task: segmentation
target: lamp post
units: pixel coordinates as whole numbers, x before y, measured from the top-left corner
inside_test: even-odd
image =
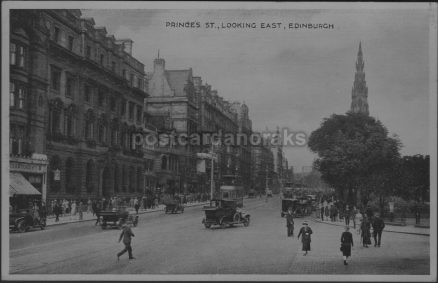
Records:
[[[214,145],[219,145],[219,141],[218,140],[215,144],[212,137],[211,144],[211,150],[210,154],[211,158],[211,174],[210,194],[210,200],[213,199],[214,189],[214,157],[215,159],[214,152]]]

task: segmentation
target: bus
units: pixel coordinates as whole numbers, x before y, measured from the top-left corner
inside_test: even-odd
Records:
[[[240,186],[236,180],[234,175],[229,175],[231,176],[224,176],[225,184],[220,187],[219,191],[220,195],[220,199],[233,200],[237,200],[237,204],[239,208],[243,206],[243,198],[245,193],[244,190],[243,186]]]

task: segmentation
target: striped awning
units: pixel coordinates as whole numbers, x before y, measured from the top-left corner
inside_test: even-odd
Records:
[[[22,174],[14,172],[10,172],[10,177],[9,194],[10,196],[19,195],[41,195],[41,194]]]

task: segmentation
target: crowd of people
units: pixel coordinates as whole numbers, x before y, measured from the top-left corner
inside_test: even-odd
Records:
[[[135,209],[137,213],[140,209],[145,210],[158,208],[160,204],[164,204],[164,200],[173,197],[168,194],[156,194],[154,195],[150,194],[136,197],[128,197],[114,196],[107,198],[104,197],[100,199],[56,199],[48,200],[45,209],[48,216],[54,216],[57,223],[59,221],[59,217],[68,216],[78,216],[80,221],[82,218],[84,213],[91,213],[95,215],[99,212],[105,210],[112,210],[118,207],[123,206]],[[183,204],[208,201],[208,195],[199,193],[197,194],[181,195],[181,200]]]
[[[340,201],[336,201],[334,197],[320,197],[319,208],[317,212],[317,217],[324,221],[337,222],[341,222],[345,223],[345,230],[342,234],[340,239],[341,243],[340,251],[342,252],[344,263],[344,265],[348,265],[347,258],[351,256],[351,249],[353,246],[353,235],[350,231],[350,223],[360,236],[362,246],[368,248],[368,246],[372,244],[371,237],[374,237],[374,247],[380,247],[382,234],[385,224],[379,213],[375,213],[370,206],[357,208],[352,205],[345,204]],[[298,234],[298,240],[301,236],[303,255],[307,255],[310,248],[312,230],[308,225],[307,221],[303,221],[303,225]],[[289,207],[286,216],[287,235],[289,237],[293,236],[294,224],[292,207]],[[357,221],[359,218],[359,224]]]

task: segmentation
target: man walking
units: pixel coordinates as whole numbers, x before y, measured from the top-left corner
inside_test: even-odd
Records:
[[[132,239],[130,238],[135,236],[132,231],[130,227],[125,223],[124,225],[123,223],[123,228],[118,241],[119,243],[123,237],[123,242],[125,246],[125,247],[122,251],[117,254],[117,260],[119,261],[120,256],[124,254],[126,252],[128,252],[129,257],[130,261],[131,259],[135,259],[132,254],[131,240]]]
[[[376,214],[373,221],[372,225],[373,229],[373,235],[375,244],[374,247],[380,247],[381,241],[381,237],[383,230],[385,226],[383,219],[382,218],[381,219],[379,214]]]
[[[294,222],[293,218],[292,207],[289,207],[288,209],[288,213],[286,214],[287,228],[287,233],[288,237],[293,236],[294,226]]]
[[[309,250],[310,252],[311,234],[313,233],[310,227],[308,227],[308,224],[305,220],[303,223],[303,227],[301,228],[297,238],[299,239],[300,235],[302,235],[302,250],[306,252],[302,255],[306,256],[308,252]]]

